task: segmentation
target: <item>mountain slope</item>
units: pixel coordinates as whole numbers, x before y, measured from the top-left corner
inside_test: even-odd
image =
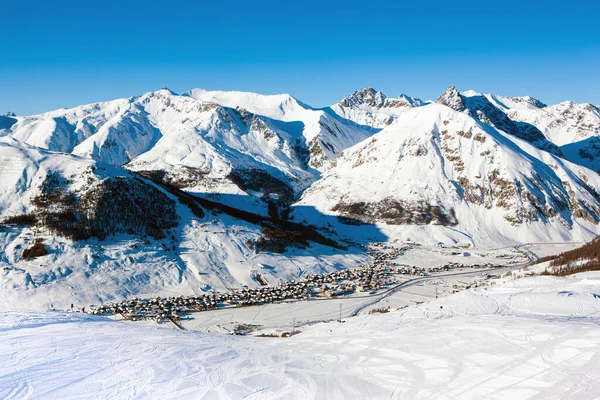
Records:
[[[49,302],[58,307],[66,307],[70,304],[92,304],[139,295],[183,293],[192,294],[213,289],[222,290],[242,284],[259,285],[255,280],[258,269],[264,279],[274,283],[282,279],[294,279],[305,272],[320,273],[334,270],[343,262],[354,262],[365,257],[355,249],[346,249],[309,227],[287,222],[279,222],[263,216],[244,214],[233,207],[202,207],[198,201],[193,208],[193,196],[184,198],[126,169],[71,155],[52,152],[28,145],[9,137],[1,137],[0,145],[0,308],[46,308]],[[28,251],[35,248],[45,249],[28,257]],[[263,269],[262,265],[279,267]],[[259,244],[267,249],[258,251]]]
[[[449,86],[436,102],[445,105],[457,111],[466,113],[471,116],[504,132],[530,143],[538,148],[559,156],[564,156],[559,148],[546,137],[542,131],[532,124],[512,120],[502,109],[498,107],[485,96],[474,91],[469,91],[461,93],[453,86]]]
[[[496,130],[446,106],[432,104],[410,110],[399,116],[396,122],[370,138],[344,152],[325,176],[304,192],[300,204],[311,205],[322,211],[366,222],[384,222],[391,226],[445,226],[446,231],[461,231],[466,242],[484,244],[529,241],[565,240],[569,238],[590,238],[597,232],[600,219],[600,197],[594,188],[600,187],[600,178],[595,173],[539,150],[520,140]]]
[[[600,172],[600,108],[591,104],[579,104],[567,101],[554,105],[541,108],[523,107],[510,107],[506,112],[513,120],[522,121],[537,126],[553,142],[559,146],[566,159]]]
[[[300,134],[304,139],[309,151],[309,165],[320,171],[326,170],[331,162],[345,149],[357,143],[371,135],[371,127],[362,127],[327,110],[313,109],[289,95],[262,95],[254,93],[240,92],[208,91],[200,89],[195,89],[186,94],[192,98],[222,105],[228,107],[238,107],[257,115],[269,118],[273,124],[283,130]]]
[[[359,142],[370,135],[370,131],[332,113],[310,108],[288,95],[265,96],[251,93],[229,92],[208,92],[198,89],[184,95],[178,95],[166,89],[130,98],[59,110],[31,117],[3,118],[2,134],[41,148],[74,154],[115,165],[129,164],[133,169],[162,171],[168,174],[170,180],[181,186],[209,192],[244,193],[228,177],[237,170],[251,171],[283,181],[295,191],[300,191],[313,182],[344,149]]]

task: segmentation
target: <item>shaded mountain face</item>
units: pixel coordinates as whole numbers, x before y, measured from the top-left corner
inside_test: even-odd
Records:
[[[491,235],[517,235],[525,228],[531,236],[545,239],[569,235],[569,231],[598,230],[597,225],[600,220],[600,197],[595,189],[600,187],[600,178],[594,173],[534,147],[521,140],[513,141],[490,125],[445,106],[433,104],[406,111],[391,125],[367,140],[345,151],[323,178],[304,192],[300,204],[311,204],[321,211],[367,222],[383,222],[389,225],[441,225],[470,234]]]
[[[556,105],[548,106],[540,108],[522,107],[518,105],[510,104],[506,112],[513,120],[527,123],[537,126],[554,143],[559,146],[566,159],[600,172],[600,155],[598,141],[600,134],[600,110],[597,106],[590,104],[579,104],[571,102],[563,102]]]
[[[504,111],[489,100],[486,96],[473,91],[469,91],[464,93],[459,93],[455,86],[450,86],[438,99],[436,102],[449,107],[458,112],[465,112],[469,115],[504,132],[526,141],[541,149],[559,156],[563,156],[561,150],[553,143],[535,126],[526,122],[516,121],[512,120]],[[535,106],[544,105],[532,98],[528,103]]]
[[[8,130],[18,121],[10,115],[1,115],[0,118],[0,133],[4,130]]]
[[[537,147],[560,157],[564,157],[559,147],[553,143],[543,134],[541,130],[532,124],[525,122],[512,120],[502,109],[493,104],[486,96],[479,94],[473,94],[470,92],[471,95],[464,95],[462,96],[468,110],[481,121],[495,127],[500,130],[528,142]]]

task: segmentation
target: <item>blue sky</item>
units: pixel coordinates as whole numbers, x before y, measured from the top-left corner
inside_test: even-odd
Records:
[[[547,103],[569,100],[600,104],[600,5],[594,1],[436,1],[387,2],[357,1],[170,1],[37,1],[3,1],[0,28],[3,45],[0,54],[0,112],[11,110],[21,115],[134,95],[166,86],[179,93],[197,87],[214,90],[240,90],[267,93],[289,93],[316,107],[334,103],[360,87],[372,86],[391,96],[404,93],[425,99],[435,98],[451,83],[461,90],[469,89],[513,96],[529,94]]]

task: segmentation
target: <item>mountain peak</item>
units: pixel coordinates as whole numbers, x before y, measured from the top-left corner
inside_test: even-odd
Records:
[[[447,106],[457,111],[461,112],[466,110],[466,107],[463,98],[454,85],[450,85],[446,90],[435,102]]]
[[[358,90],[348,96],[340,102],[340,105],[344,107],[358,107],[365,104],[373,107],[380,108],[384,105],[387,98],[382,92],[376,90],[371,87],[366,87]]]
[[[406,106],[416,107],[424,105],[426,103],[419,99],[414,97],[409,96],[403,93],[402,93],[395,99],[389,99],[391,104],[392,105],[397,107]]]
[[[392,98],[387,96],[381,92],[371,87],[366,87],[358,90],[348,96],[339,103],[340,106],[348,108],[359,108],[362,106],[372,107],[377,109],[386,108],[398,108],[419,106],[424,105],[422,101],[404,94],[400,94],[397,98]]]
[[[525,96],[520,98],[521,99],[526,102],[538,108],[543,108],[547,106],[546,104],[537,99],[530,96]]]
[[[169,95],[178,96],[178,94],[170,89],[166,87],[164,87],[154,92],[156,94]]]
[[[503,99],[508,99],[514,103],[517,104],[523,104],[523,103],[527,104],[536,108],[543,108],[547,106],[547,105],[542,102],[541,101],[530,96],[512,97],[508,97],[496,96]]]

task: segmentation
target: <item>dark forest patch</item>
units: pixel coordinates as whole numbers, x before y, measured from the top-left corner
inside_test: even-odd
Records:
[[[161,191],[137,178],[123,177],[111,177],[90,186],[87,190],[75,193],[69,189],[69,182],[59,174],[53,173],[47,176],[40,188],[40,192],[31,203],[36,207],[35,214],[22,215],[8,218],[4,223],[18,223],[22,225],[36,225],[45,227],[57,234],[76,240],[83,240],[93,237],[103,240],[106,236],[121,233],[134,234],[159,238],[165,237],[163,230],[177,226],[179,221],[176,211],[175,202]]]

